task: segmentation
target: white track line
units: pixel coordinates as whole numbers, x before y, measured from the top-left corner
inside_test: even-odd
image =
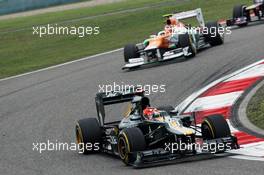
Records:
[[[56,68],[60,67],[74,63],[76,63],[82,61],[88,60],[92,58],[94,58],[105,55],[109,54],[123,50],[123,48],[118,48],[120,49],[116,49],[111,51],[105,52],[98,54],[87,57],[86,57],[79,59],[71,61],[56,65],[33,71],[17,75],[1,79],[0,78],[0,82],[12,79],[17,78],[24,76],[29,75],[40,72]]]

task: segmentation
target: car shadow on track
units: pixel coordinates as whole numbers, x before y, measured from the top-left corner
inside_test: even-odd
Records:
[[[105,159],[105,162],[112,162],[116,161],[117,162],[113,165],[117,168],[126,170],[129,169],[135,169],[139,170],[148,169],[153,169],[166,166],[170,166],[185,163],[192,163],[202,161],[214,160],[219,159],[226,158],[231,155],[233,154],[229,153],[224,153],[222,154],[217,154],[217,156],[213,154],[205,155],[199,155],[186,158],[177,159],[173,161],[169,161],[164,163],[159,164],[155,163],[150,163],[149,165],[139,168],[135,168],[132,166],[128,166],[124,165],[118,156],[116,156],[105,154],[100,154],[96,156],[99,156],[104,159]]]

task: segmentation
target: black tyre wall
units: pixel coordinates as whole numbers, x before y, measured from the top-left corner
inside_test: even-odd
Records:
[[[206,41],[212,46],[215,46],[220,45],[224,43],[224,41],[219,32],[219,26],[218,22],[214,21],[216,22],[210,22],[206,23],[206,26],[208,30],[208,34],[204,36],[206,37]]]
[[[133,44],[129,44],[125,46],[124,49],[124,60],[126,63],[130,61],[128,60],[132,58],[136,58],[140,57],[140,54],[139,54],[137,46]]]
[[[219,115],[213,115],[206,117],[202,124],[202,134],[203,136],[207,135],[204,130],[205,127],[207,127],[211,130],[209,131],[213,134],[210,134],[209,138],[204,138],[207,139],[213,139],[227,137],[231,136],[231,132],[228,124],[224,118],[223,116]]]
[[[99,124],[98,120],[95,118],[86,118],[78,121],[76,127],[76,133],[79,128],[80,130],[83,141],[83,144],[86,145],[86,144],[90,144],[94,145],[95,144],[99,144],[99,146],[100,146],[102,135],[102,131]],[[87,154],[87,153],[91,153],[99,151],[100,150],[88,150],[84,149],[84,153]]]

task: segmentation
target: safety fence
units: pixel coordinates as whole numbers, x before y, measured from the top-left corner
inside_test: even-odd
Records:
[[[0,0],[0,15],[12,13],[17,12],[30,10],[35,9],[48,7],[50,6],[62,4],[76,2],[83,1],[85,0]]]

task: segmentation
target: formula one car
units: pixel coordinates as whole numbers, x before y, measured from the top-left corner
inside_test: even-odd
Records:
[[[76,133],[77,143],[85,150],[84,154],[99,152],[108,153],[114,155],[119,156],[126,165],[131,165],[138,168],[146,167],[156,165],[171,163],[187,158],[202,155],[215,155],[215,153],[224,152],[230,149],[234,149],[239,148],[236,137],[231,135],[229,126],[226,121],[222,116],[216,115],[207,117],[199,127],[196,123],[195,115],[188,115],[180,116],[175,114],[172,106],[164,106],[156,108],[150,106],[150,102],[148,97],[144,96],[144,92],[140,90],[134,90],[134,88],[119,92],[98,93],[95,99],[98,118],[87,118],[79,120],[76,125]],[[130,108],[123,117],[119,121],[105,122],[106,115],[104,106],[124,102],[130,102]],[[98,150],[88,149],[87,144],[100,145]],[[215,145],[204,150],[197,146],[198,140],[200,145]],[[175,147],[183,144],[188,145],[182,149]],[[217,146],[222,144],[221,148]]]
[[[161,31],[156,35],[151,35],[149,39],[138,45],[132,44],[127,44],[124,48],[124,58],[125,64],[123,69],[128,69],[138,67],[142,65],[151,63],[164,61],[177,58],[183,56],[187,58],[196,56],[197,51],[209,45],[214,46],[223,44],[224,40],[224,34],[219,32],[218,28],[221,26],[218,22],[209,22],[205,24],[201,9],[197,9],[190,11],[173,14],[163,15],[166,19],[166,24],[163,31]],[[184,25],[180,20],[190,19],[194,17],[197,19],[199,26],[193,27],[189,24],[190,25]]]
[[[229,26],[236,25],[240,27],[247,26],[249,22],[255,21],[262,20],[264,16],[264,0],[253,0],[254,4],[250,6],[247,7],[246,5],[236,5],[233,9],[233,17],[231,20],[227,20],[227,26]]]

